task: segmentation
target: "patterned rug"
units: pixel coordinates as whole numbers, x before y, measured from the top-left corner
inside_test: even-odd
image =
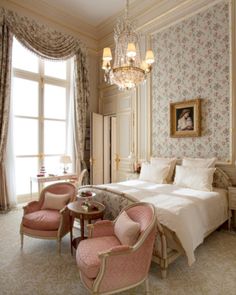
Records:
[[[55,295],[59,294],[76,295],[89,295],[80,282],[78,270],[75,261],[75,257],[71,257],[69,243],[69,235],[64,238],[62,245],[62,254],[58,255],[56,242],[25,237],[23,252],[20,248],[20,241],[19,228],[22,214],[22,210],[17,210],[4,214],[0,214],[0,295]],[[236,295],[236,234],[232,232],[222,231],[216,231],[205,240],[204,244],[199,247],[196,251],[196,261],[192,267],[188,267],[187,262],[185,257],[181,257],[169,267],[168,276],[164,281],[160,277],[159,265],[152,263],[149,276],[152,295]],[[144,287],[141,286],[129,291],[120,293],[121,295],[135,294],[139,295],[144,294]]]

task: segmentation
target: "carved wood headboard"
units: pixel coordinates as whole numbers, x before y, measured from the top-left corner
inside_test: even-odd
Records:
[[[229,186],[232,186],[232,182],[228,175],[222,170],[221,169],[217,167],[215,172],[214,175],[213,182],[213,186],[216,187],[221,188],[228,189]]]

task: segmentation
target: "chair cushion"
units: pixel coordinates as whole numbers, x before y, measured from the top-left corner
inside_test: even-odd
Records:
[[[69,194],[56,194],[48,192],[45,193],[44,202],[42,206],[42,209],[49,209],[60,210],[65,207],[65,205],[69,202],[70,196]]]
[[[23,216],[23,225],[29,228],[37,230],[56,230],[59,228],[60,220],[61,216],[58,210],[41,210],[31,213],[29,213]]]
[[[136,242],[140,233],[140,225],[139,223],[134,221],[129,217],[125,211],[123,211],[119,216],[116,221],[115,223],[114,230],[115,234],[123,245],[126,245],[133,246]]]
[[[91,279],[96,278],[97,275],[99,271],[100,265],[100,260],[98,256],[99,253],[104,252],[115,246],[120,245],[120,243],[118,239],[114,236],[102,236],[104,237],[100,237],[89,239],[84,240],[79,243],[76,253],[76,258],[77,264],[79,268],[87,277]]]

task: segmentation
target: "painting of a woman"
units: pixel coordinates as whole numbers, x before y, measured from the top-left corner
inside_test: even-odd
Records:
[[[180,131],[188,130],[192,130],[194,129],[193,122],[193,108],[187,108],[183,109],[177,109],[177,121],[178,119],[177,126],[177,130]]]

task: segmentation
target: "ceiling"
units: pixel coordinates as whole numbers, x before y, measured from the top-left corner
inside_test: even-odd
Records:
[[[110,17],[121,11],[125,8],[126,4],[126,0],[42,0],[38,1],[44,2],[48,5],[53,7],[63,12],[79,19],[92,26],[97,26],[104,21]],[[131,3],[135,2],[135,0],[128,1]]]

